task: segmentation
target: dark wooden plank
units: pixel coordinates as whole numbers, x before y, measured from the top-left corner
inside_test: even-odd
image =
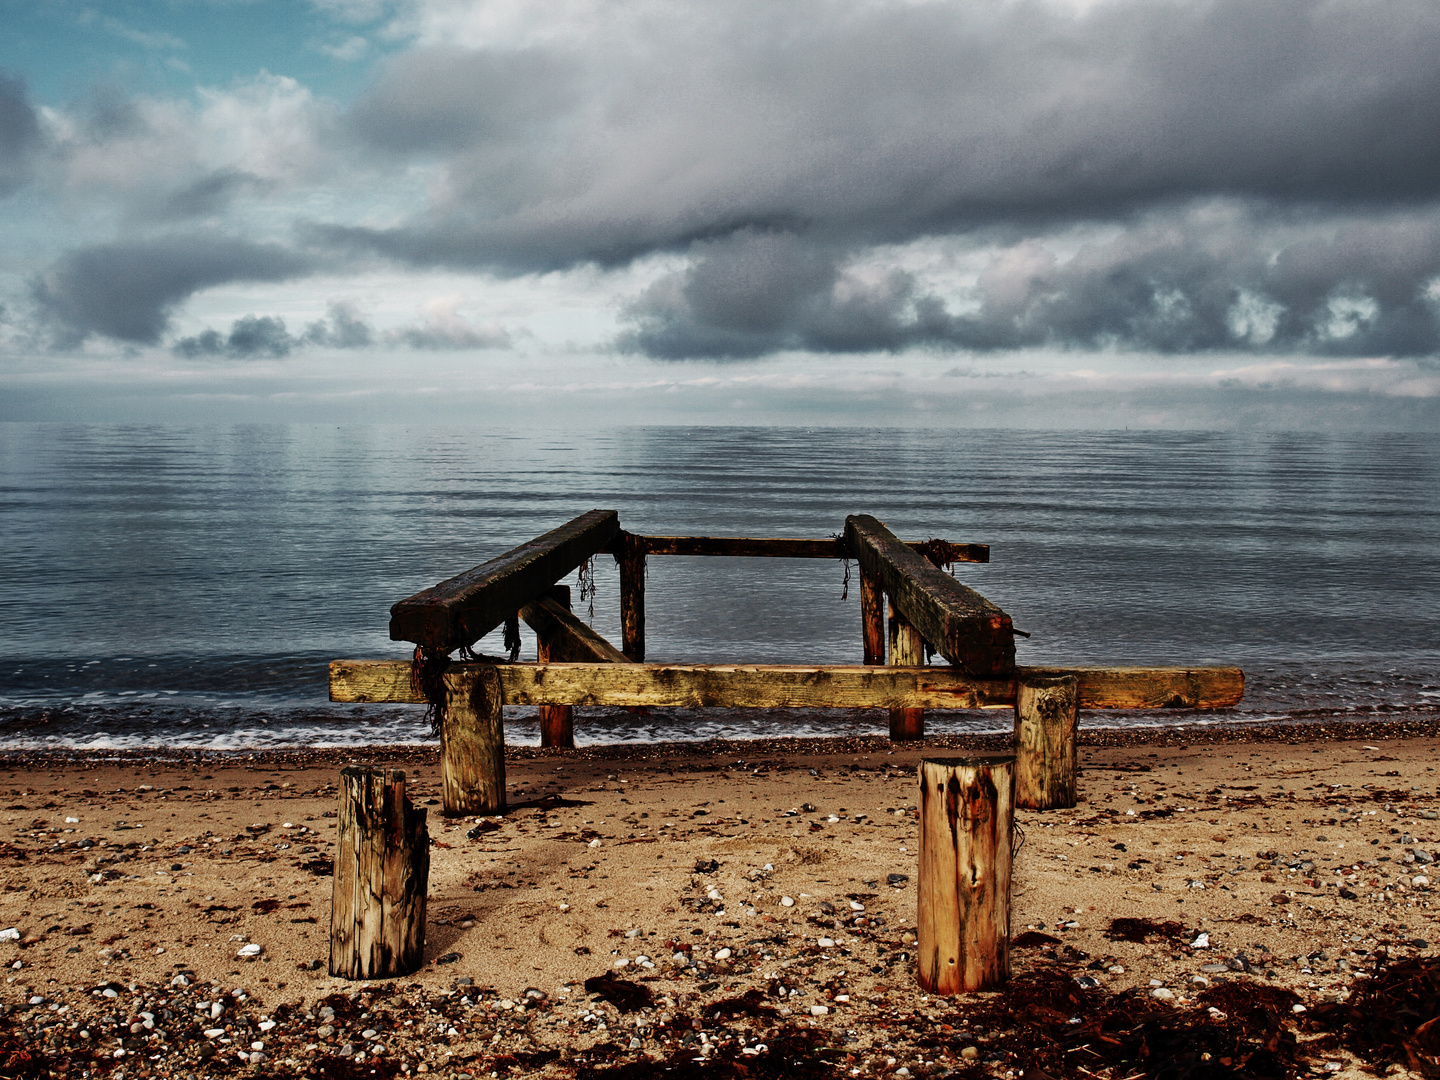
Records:
[[[1016,679],[978,679],[950,666],[908,667],[852,665],[675,665],[608,664],[496,664],[507,704],[595,704],[620,706],[823,707],[924,708],[989,708],[1015,705]],[[1244,674],[1236,667],[1102,667],[1048,668],[1017,668],[1016,677],[1073,675],[1078,679],[1079,707],[1086,709],[1228,708],[1238,703],[1243,693]],[[334,660],[330,665],[330,697],[337,702],[425,703],[413,685],[409,661]],[[449,684],[482,665],[455,662],[445,676]]]
[[[602,552],[621,555],[626,547],[641,554],[709,557],[773,557],[796,558],[848,558],[851,552],[840,538],[813,539],[671,536],[647,536],[625,533],[622,541],[602,549]],[[941,563],[989,561],[989,546],[982,544],[956,544],[941,540],[905,542],[914,551],[933,551]]]
[[[966,587],[899,540],[874,517],[867,515],[850,515],[846,520],[844,539],[864,572],[877,576],[898,610],[947,661],[978,677],[1007,677],[1014,672],[1014,635],[1010,616],[972,589]]]
[[[447,652],[476,641],[614,540],[621,530],[616,510],[593,510],[498,557],[392,605],[389,637]]]
[[[622,652],[633,662],[643,662],[645,658],[645,594],[646,552],[642,546],[634,542],[636,538],[629,534],[622,533],[622,541],[615,555],[619,563]]]

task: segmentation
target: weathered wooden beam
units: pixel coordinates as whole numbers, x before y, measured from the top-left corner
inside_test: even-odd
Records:
[[[868,665],[880,665],[885,663],[886,656],[885,633],[885,616],[883,588],[878,578],[865,572],[862,567],[860,574],[860,606],[864,663]]]
[[[864,571],[879,577],[896,608],[947,661],[978,677],[1004,677],[1014,674],[1014,635],[1010,616],[978,593],[966,587],[900,541],[876,519],[868,515],[850,515],[846,520],[844,539]]]
[[[574,749],[573,716],[573,705],[542,705],[536,707],[542,747]],[[574,657],[552,655],[552,644],[563,649],[564,645],[559,642],[560,634],[536,631],[537,650],[536,662],[542,664]],[[563,585],[556,585],[547,590],[545,599],[568,612],[570,608],[570,587]],[[547,626],[550,620],[546,611]]]
[[[1016,679],[978,679],[955,668],[936,666],[918,668],[857,665],[759,665],[553,664],[495,664],[505,705],[555,704],[678,707],[727,707],[982,708],[1013,707],[1016,699]],[[1078,678],[1079,707],[1090,709],[1228,708],[1238,703],[1243,692],[1243,674],[1237,667],[1097,668],[1018,668],[1016,676],[1073,674]],[[412,683],[409,661],[336,660],[330,663],[330,697],[335,702],[424,703]],[[464,681],[483,664],[454,663],[445,674],[447,687]]]
[[[444,652],[475,642],[549,587],[613,541],[620,531],[617,511],[595,509],[498,557],[396,603],[391,609],[390,637]]]
[[[714,557],[726,556],[739,557],[833,558],[844,559],[852,556],[843,539],[833,537],[821,539],[669,536],[648,536],[626,533],[623,540],[601,549],[602,553],[621,555],[624,545],[643,554]],[[989,546],[984,544],[957,544],[942,540],[906,542],[906,546],[916,551],[933,551],[941,563],[966,562],[989,562]]]
[[[629,659],[588,625],[550,597],[545,597],[520,608],[520,616],[545,643],[550,662],[571,663],[630,663]]]
[[[620,581],[620,603],[622,651],[628,659],[634,662],[643,662],[645,658],[645,603],[646,551],[633,535],[622,533],[622,541],[616,554],[619,565]]]

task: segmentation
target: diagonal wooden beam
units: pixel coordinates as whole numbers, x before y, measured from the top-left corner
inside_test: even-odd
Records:
[[[625,550],[642,555],[718,557],[768,557],[822,559],[844,559],[850,557],[850,551],[843,538],[831,537],[823,539],[682,536],[652,536],[627,533],[624,538]],[[989,561],[989,546],[984,544],[957,544],[942,540],[905,542],[907,547],[920,553],[934,552],[941,563]],[[619,555],[623,545],[601,550]]]
[[[1013,674],[1015,653],[1013,628],[1009,615],[972,589],[964,586],[899,540],[879,521],[870,515],[850,515],[846,520],[844,539],[863,571],[878,578],[897,609],[948,662],[978,677],[1004,677]]]
[[[1014,706],[1017,677],[1073,674],[1078,680],[1079,707],[1089,709],[1213,709],[1233,707],[1243,697],[1244,673],[1237,667],[1126,667],[1016,668],[1015,678],[977,679],[956,668],[855,665],[683,665],[607,663],[495,664],[505,703],[680,707],[719,707],[990,708]],[[335,660],[330,665],[330,700],[344,702],[424,702],[412,684],[408,661]],[[447,684],[456,688],[486,664],[454,663],[445,676]]]
[[[389,632],[391,639],[410,641],[429,649],[448,652],[478,640],[614,540],[620,531],[617,511],[595,509],[498,557],[392,605]]]
[[[520,608],[519,616],[545,641],[551,662],[590,663],[630,663],[629,659],[594,630],[553,599],[546,597]]]

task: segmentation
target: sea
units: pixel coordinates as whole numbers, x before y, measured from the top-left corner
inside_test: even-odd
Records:
[[[0,424],[0,738],[7,749],[268,749],[422,744],[432,740],[420,706],[330,704],[326,663],[335,658],[408,659],[410,646],[387,638],[388,609],[395,602],[595,508],[616,509],[628,531],[664,535],[831,537],[852,513],[875,514],[903,539],[988,543],[990,562],[955,566],[957,577],[1012,614],[1020,664],[1238,664],[1248,676],[1244,702],[1226,712],[1093,712],[1084,726],[1292,723],[1409,718],[1440,713],[1440,439],[1433,435],[1144,431],[1054,431],[745,427],[608,427],[599,415],[590,430],[400,426],[205,426]],[[647,581],[647,660],[658,662],[860,663],[858,584],[839,560],[650,557]],[[575,725],[580,744],[882,733],[887,719],[877,710],[580,710]],[[601,634],[618,643],[618,575],[611,557],[595,560],[594,595],[576,608]],[[929,732],[994,732],[1011,723],[1004,711],[931,711]],[[534,709],[506,708],[507,740],[537,744]],[[534,658],[534,639],[525,631],[522,657]],[[499,654],[499,633],[476,648]]]

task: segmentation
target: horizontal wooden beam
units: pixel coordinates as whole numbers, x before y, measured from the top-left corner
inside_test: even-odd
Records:
[[[818,559],[823,558],[842,559],[852,557],[843,539],[834,537],[819,539],[673,536],[648,536],[626,533],[623,539],[632,549],[646,555],[772,557]],[[920,553],[934,553],[936,562],[943,564],[959,562],[985,563],[989,561],[989,546],[984,544],[957,544],[942,540],[906,542],[906,546]],[[603,548],[603,552],[614,554],[615,548]]]
[[[896,538],[882,523],[870,515],[852,515],[846,518],[844,540],[864,572],[877,577],[896,608],[948,662],[980,678],[1010,677],[1013,673],[1015,652],[1013,627],[1009,615],[974,590],[966,587]]]
[[[391,639],[410,641],[433,650],[446,652],[475,642],[597,552],[611,544],[620,532],[618,513],[612,510],[593,510],[498,557],[392,605],[389,632]]]
[[[714,707],[993,708],[1014,706],[1016,679],[977,679],[953,668],[861,665],[701,665],[553,663],[496,665],[506,705],[554,704],[669,707]],[[1234,667],[1174,667],[1152,668],[1104,667],[1052,668],[1017,668],[1017,676],[1073,674],[1078,678],[1081,709],[1228,708],[1240,702],[1244,686],[1243,671]],[[408,661],[336,660],[330,664],[331,701],[388,703],[423,702],[413,685]],[[444,677],[457,688],[484,664],[454,663]]]
[[[547,597],[531,603],[520,609],[519,616],[546,642],[551,661],[575,663],[630,663],[629,659],[594,630],[554,600]]]

